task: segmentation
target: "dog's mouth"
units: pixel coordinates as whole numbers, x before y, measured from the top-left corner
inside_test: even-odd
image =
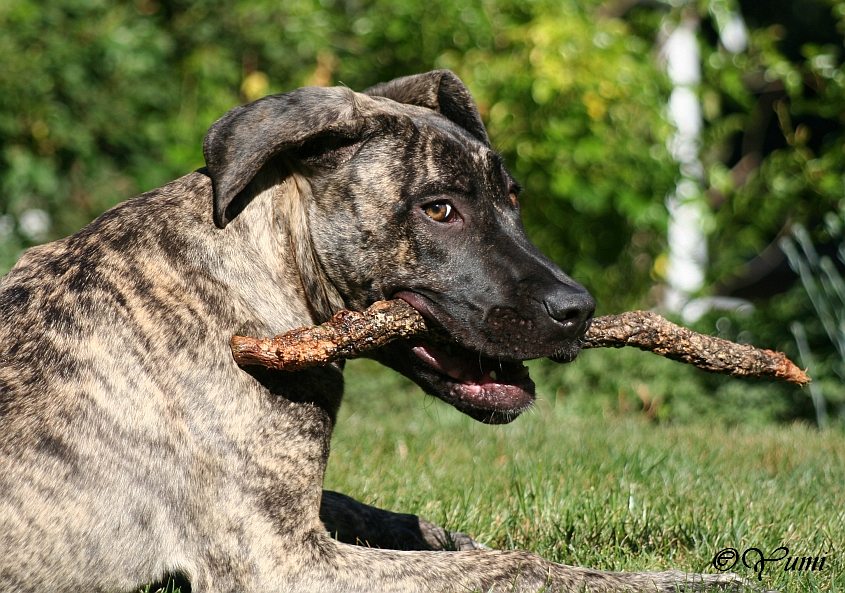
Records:
[[[429,392],[477,420],[492,424],[509,423],[535,401],[534,384],[529,375],[529,371],[522,361],[494,358],[450,340],[416,340],[402,343],[407,350],[404,363],[397,368],[421,385]],[[405,300],[429,320],[439,323],[426,301],[413,293],[402,293],[394,295]]]
[[[528,368],[521,362],[495,360],[454,344],[417,343],[411,346],[411,351],[418,361],[422,362],[431,376],[428,382],[438,384],[437,395],[462,411],[479,420],[489,423],[505,423],[513,419],[534,402],[534,384],[529,375]]]

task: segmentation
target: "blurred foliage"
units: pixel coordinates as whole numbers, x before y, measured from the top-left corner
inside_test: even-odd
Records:
[[[845,380],[845,279],[840,271],[845,265],[845,212],[826,217],[824,229],[830,241],[839,244],[835,256],[820,255],[813,244],[809,234],[803,226],[796,224],[790,235],[782,239],[781,246],[787,255],[791,266],[798,274],[803,288],[813,308],[815,315],[811,320],[815,334],[823,333],[827,339],[824,350],[836,352],[817,361],[808,341],[807,326],[811,323],[797,318],[789,326],[798,347],[801,362],[818,379],[808,387],[816,413],[817,425],[827,426],[829,416],[828,408],[833,407],[835,415],[845,419],[845,395],[841,386]]]
[[[782,239],[797,229],[809,229],[806,243],[815,242],[822,253],[835,253],[843,240],[829,233],[823,221],[833,213],[841,213],[845,204],[845,51],[845,3],[841,0],[814,0],[798,3],[785,0],[766,2],[716,0],[698,3],[703,25],[704,82],[701,90],[706,132],[703,147],[713,224],[710,234],[709,278],[718,290],[751,299],[757,309],[748,315],[731,314],[720,320],[728,336],[780,348],[804,364],[791,329],[797,322],[806,333],[807,347],[813,354],[814,397],[823,395],[829,412],[841,422],[845,419],[845,388],[836,370],[845,362],[830,335],[830,324],[813,304],[812,283],[797,281],[797,274],[784,274],[788,267]],[[750,31],[749,49],[733,55],[715,40],[720,12],[732,6],[740,9]],[[814,410],[810,390],[794,391],[764,405],[774,408],[786,401],[789,405],[780,416],[820,421],[819,406]]]
[[[526,190],[523,202],[527,230],[543,249],[596,294],[601,312],[653,305],[657,301],[667,217],[664,201],[678,174],[665,146],[672,131],[664,118],[669,89],[656,49],[667,27],[691,11],[699,17],[704,78],[700,90],[705,126],[701,149],[710,205],[710,284],[720,291],[746,272],[747,264],[799,222],[818,240],[826,241],[818,232],[824,213],[840,211],[845,191],[845,70],[842,65],[845,0],[640,2],[636,0],[480,0],[458,3],[441,0],[232,0],[50,0],[5,0],[0,9],[0,269],[8,269],[26,246],[72,233],[114,203],[203,165],[200,145],[207,126],[238,103],[306,84],[344,84],[356,89],[397,76],[445,66],[456,71],[473,90],[493,140]],[[701,322],[709,330],[718,319],[736,335],[797,353],[788,329],[791,320],[803,320],[815,356],[832,355],[800,284],[773,300],[770,291],[753,295],[757,307],[750,317],[712,315]],[[750,30],[748,49],[733,54],[721,45],[718,33],[729,11],[740,10]],[[805,394],[784,391],[772,408],[771,416],[811,416]]]
[[[208,124],[238,103],[305,84],[343,84],[359,89],[388,78],[438,67],[450,67],[465,79],[476,95],[493,137],[524,184],[526,219],[533,237],[580,280],[593,288],[605,308],[622,308],[647,290],[652,259],[660,252],[665,221],[662,197],[673,183],[674,168],[663,146],[670,129],[662,117],[666,88],[647,41],[631,35],[622,20],[594,18],[595,2],[555,1],[526,3],[509,1],[461,4],[443,1],[355,2],[300,0],[289,2],[220,2],[59,0],[45,4],[31,0],[13,0],[0,7],[0,21],[6,34],[0,39],[0,140],[2,164],[0,214],[7,215],[0,266],[7,269],[21,247],[72,232],[114,203],[202,165],[200,143]],[[33,210],[48,214],[49,230],[21,225],[21,216]]]
[[[705,78],[702,94],[707,131],[705,153],[711,203],[715,213],[710,274],[714,282],[734,273],[798,221],[816,227],[825,213],[838,208],[845,195],[845,109],[845,70],[843,66],[843,35],[845,31],[845,1],[813,0],[801,3],[777,1],[763,8],[749,2],[745,17],[752,29],[749,50],[733,55],[717,44],[706,46],[703,58]],[[702,3],[705,9],[719,3]]]

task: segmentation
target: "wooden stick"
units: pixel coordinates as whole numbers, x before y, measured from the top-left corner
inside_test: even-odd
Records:
[[[403,300],[378,301],[363,312],[341,310],[327,322],[319,326],[298,328],[273,338],[234,336],[230,342],[234,358],[239,365],[258,365],[281,370],[294,371],[325,364],[346,358],[355,358],[397,339],[410,337],[431,331],[422,316]],[[692,365],[707,371],[741,377],[766,377],[803,385],[810,382],[810,378],[783,354],[698,333],[670,322],[654,313],[643,310],[594,318],[584,340],[583,348],[615,347],[632,346]]]
[[[330,363],[340,359],[358,357],[369,351],[380,347],[394,340],[424,333],[428,331],[424,318],[402,299],[376,302],[363,312],[340,310],[327,322],[318,326],[298,328],[272,338],[255,338],[235,335],[230,341],[235,361],[241,365],[257,365],[282,370],[296,371],[311,367]]]
[[[635,311],[600,317],[593,319],[582,348],[618,347],[633,346],[678,361],[693,365],[706,371],[740,377],[766,377],[802,385],[809,383],[810,377],[781,352],[756,347],[698,333],[669,321],[656,313],[645,311]]]

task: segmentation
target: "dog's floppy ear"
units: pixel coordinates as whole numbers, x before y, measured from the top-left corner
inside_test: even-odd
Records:
[[[436,70],[430,72],[398,78],[388,82],[376,85],[364,91],[368,95],[385,97],[401,103],[410,104],[428,108],[438,112],[463,128],[484,144],[489,146],[489,139],[477,108],[468,89],[454,73],[448,70]]]
[[[325,138],[329,146],[348,145],[363,136],[367,121],[357,113],[354,93],[348,89],[337,87],[330,88],[306,87],[288,93],[269,96],[231,110],[211,126],[204,139],[203,151],[213,190],[213,219],[218,228],[224,228],[240,211],[244,205],[238,197],[264,165],[281,152],[309,144],[313,152],[313,142]]]

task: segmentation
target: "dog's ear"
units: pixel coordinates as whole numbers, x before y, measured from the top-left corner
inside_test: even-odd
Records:
[[[373,86],[363,92],[368,95],[385,97],[401,103],[410,104],[428,108],[438,112],[463,128],[484,144],[489,146],[489,138],[475,103],[468,89],[454,73],[448,70],[437,70],[421,74],[408,76]]]
[[[307,158],[316,159],[321,143],[329,150],[349,152],[348,148],[363,137],[367,126],[366,119],[358,115],[355,94],[349,89],[337,87],[331,88],[307,87],[283,94],[269,96],[231,110],[211,126],[204,139],[203,151],[213,190],[213,219],[218,228],[223,228],[243,209],[245,196],[238,197],[266,163],[284,151],[302,149]]]

